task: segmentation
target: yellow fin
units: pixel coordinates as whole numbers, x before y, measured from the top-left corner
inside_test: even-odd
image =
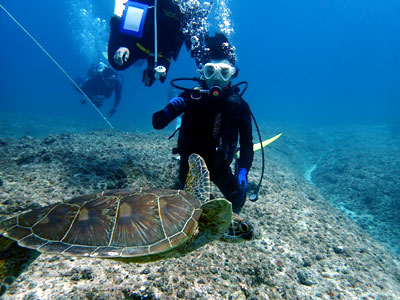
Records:
[[[265,147],[273,142],[277,139],[283,134],[281,133],[271,138],[266,140],[261,143],[254,144],[253,149],[254,153],[255,152],[261,149],[261,147]],[[235,154],[235,158],[239,158],[240,152],[241,151],[237,151]]]

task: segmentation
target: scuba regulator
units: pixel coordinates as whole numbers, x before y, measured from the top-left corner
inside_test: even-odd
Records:
[[[223,88],[218,85],[214,85],[212,88],[208,89],[204,89],[200,87],[188,88],[183,87],[176,84],[175,81],[196,81],[200,83],[204,81],[198,78],[177,78],[172,80],[171,81],[171,85],[175,88],[182,90],[189,91],[191,91],[191,98],[194,100],[199,100],[202,96],[207,94],[211,96],[216,99],[220,98],[223,94],[224,91]]]

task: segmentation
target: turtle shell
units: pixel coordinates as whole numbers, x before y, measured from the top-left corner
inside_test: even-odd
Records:
[[[170,251],[184,244],[197,233],[198,221],[201,214],[200,201],[186,191],[165,189],[143,189],[136,191],[129,189],[118,189],[77,197],[65,202],[55,204],[32,211],[7,220],[0,224],[0,231],[3,235],[16,241],[21,246],[49,253],[58,253],[71,256],[86,256],[104,258],[122,258],[151,256]]]

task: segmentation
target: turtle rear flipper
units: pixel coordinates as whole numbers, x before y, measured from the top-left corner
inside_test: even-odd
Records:
[[[40,253],[34,250],[29,249],[25,248],[19,246],[17,242],[7,238],[0,235],[0,298],[7,290],[9,285],[11,285],[20,274],[37,258]]]

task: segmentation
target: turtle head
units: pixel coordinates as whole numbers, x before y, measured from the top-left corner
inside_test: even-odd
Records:
[[[224,235],[222,239],[227,242],[236,243],[252,240],[254,236],[254,228],[252,224],[248,221],[236,216],[234,216],[232,220],[231,224],[228,230]]]

